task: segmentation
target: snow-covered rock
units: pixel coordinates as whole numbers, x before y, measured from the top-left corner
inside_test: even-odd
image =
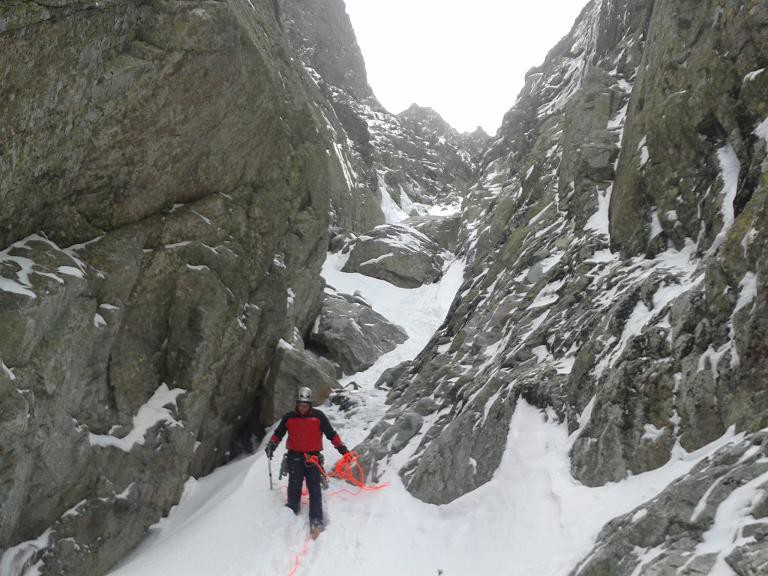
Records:
[[[425,214],[431,206],[448,198],[458,200],[474,179],[478,161],[489,138],[481,129],[471,134],[459,134],[431,108],[414,105],[399,114],[389,112],[379,103],[368,84],[364,62],[342,0],[316,0],[312,2],[282,0],[278,3],[280,21],[294,50],[298,55],[318,93],[317,103],[334,138],[334,153],[345,168],[346,188],[332,191],[332,217],[336,225],[356,233],[363,233],[384,222],[395,223],[414,215]]]
[[[399,287],[412,288],[435,282],[441,277],[444,263],[441,248],[426,236],[415,229],[407,226],[393,224],[379,225],[365,235],[358,238],[351,250],[343,271],[348,272],[358,272],[362,274],[387,281]]]

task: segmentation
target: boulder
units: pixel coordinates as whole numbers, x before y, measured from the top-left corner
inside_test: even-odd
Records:
[[[381,355],[392,350],[408,338],[405,331],[376,312],[369,306],[358,301],[351,301],[344,296],[327,294],[320,314],[310,335],[310,344],[326,352],[332,359],[340,364],[345,374],[352,374],[371,367]]]
[[[359,238],[351,252],[348,260],[343,269],[344,272],[356,272],[386,281],[403,288],[414,288],[435,282],[440,279],[444,262],[440,247],[425,235],[410,227],[393,224],[386,224],[377,227],[367,234]]]
[[[335,368],[328,360],[317,355],[312,352],[292,345],[281,339],[267,377],[261,407],[262,422],[274,422],[294,407],[297,388],[305,386],[313,390],[316,405],[326,400],[334,389],[339,387],[335,374]]]
[[[444,250],[451,252],[456,252],[459,241],[459,235],[461,227],[461,217],[459,213],[451,216],[441,216],[431,215],[411,217],[403,221],[402,224],[413,227],[434,242]]]

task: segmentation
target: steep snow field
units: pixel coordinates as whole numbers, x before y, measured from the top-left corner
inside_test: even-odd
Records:
[[[355,495],[334,479],[324,498],[328,527],[316,542],[309,541],[306,505],[298,518],[283,507],[286,478],[272,492],[268,484],[268,461],[261,451],[223,467],[204,479],[188,481],[181,503],[151,530],[145,542],[111,574],[115,576],[328,576],[335,574],[364,574],[368,576],[472,576],[495,575],[522,576],[565,576],[589,550],[603,524],[612,517],[629,511],[652,497],[718,447],[741,439],[731,433],[692,455],[678,448],[675,458],[664,468],[599,488],[588,488],[571,479],[567,454],[574,438],[550,416],[521,401],[515,411],[503,460],[492,481],[448,505],[428,505],[411,497],[402,485],[395,470],[405,454],[380,473],[388,488]],[[351,293],[358,289],[377,311],[404,327],[411,338],[365,372],[343,379],[344,386],[353,381],[362,387],[355,393],[361,404],[347,415],[332,405],[322,406],[349,447],[361,441],[385,412],[385,393],[372,386],[383,370],[418,354],[442,322],[462,280],[462,260],[450,262],[440,283],[411,290],[398,288],[385,282],[357,274],[342,273],[343,257],[329,255],[323,273],[331,289]],[[284,442],[272,462],[276,481]],[[325,449],[330,464],[335,463],[335,451]]]

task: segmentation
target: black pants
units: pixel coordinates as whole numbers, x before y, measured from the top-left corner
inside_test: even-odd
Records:
[[[304,453],[288,452],[288,466],[289,478],[286,505],[298,515],[300,508],[302,486],[305,479],[309,495],[310,504],[309,508],[310,526],[323,527],[322,493],[321,488],[321,473],[316,465],[305,461]]]

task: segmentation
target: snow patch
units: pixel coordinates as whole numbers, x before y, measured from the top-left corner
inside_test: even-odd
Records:
[[[733,204],[737,193],[739,175],[741,167],[740,163],[733,147],[728,143],[719,149],[717,154],[721,169],[721,178],[723,182],[721,213],[723,223],[720,231],[714,240],[712,245],[708,251],[708,255],[714,255],[724,242],[733,225],[735,217]]]
[[[762,123],[758,125],[754,132],[756,136],[761,137],[768,147],[768,117]]]
[[[634,552],[638,557],[639,562],[630,576],[641,576],[644,568],[664,553],[666,549],[663,544],[659,546],[651,548],[641,548],[635,547]]]
[[[640,168],[644,167],[647,163],[649,159],[649,153],[647,145],[647,136],[644,136],[638,146],[638,150],[640,153]]]
[[[79,269],[74,267],[68,266],[61,266],[56,269],[61,274],[78,278],[85,279],[85,274]]]
[[[541,268],[542,274],[545,274],[555,266],[558,264],[565,254],[565,251],[559,250],[554,252],[549,256],[541,260],[538,264]]]
[[[378,177],[379,189],[381,196],[381,208],[385,218],[385,222],[389,224],[401,222],[409,217],[409,215],[403,211],[399,205],[397,205],[390,195],[383,178],[380,174]]]
[[[13,575],[22,574],[25,576],[37,576],[40,574],[39,567],[39,563],[31,567],[29,566],[29,562],[36,552],[45,548],[49,545],[49,542],[52,531],[49,529],[36,539],[20,543],[6,550],[0,558],[0,574],[4,575]]]
[[[15,381],[16,377],[14,373],[5,363],[0,360],[0,368],[11,381]]]
[[[648,510],[645,508],[641,508],[634,514],[631,520],[631,523],[635,523],[643,519],[644,518],[648,515]]]
[[[532,309],[542,307],[549,306],[559,300],[559,296],[557,292],[565,283],[565,279],[547,284],[537,295],[534,300],[527,308]]]
[[[103,447],[110,446],[129,452],[136,445],[144,445],[145,435],[151,428],[160,423],[166,423],[172,426],[184,426],[181,422],[175,419],[166,406],[171,405],[176,406],[177,397],[187,392],[178,388],[170,390],[164,382],[158,388],[153,395],[139,410],[133,418],[133,429],[125,436],[120,438],[107,434],[89,434],[90,445]]]
[[[709,530],[703,534],[703,540],[697,546],[693,555],[678,571],[683,573],[686,567],[698,556],[712,554],[716,554],[716,561],[709,574],[713,576],[724,576],[733,574],[733,571],[727,563],[726,558],[733,550],[755,540],[750,537],[745,537],[742,533],[743,528],[748,524],[761,523],[765,524],[766,520],[756,521],[751,514],[753,509],[764,496],[768,477],[768,471],[742,486],[735,489],[718,507],[713,524]]]
[[[653,443],[660,439],[664,434],[666,427],[659,428],[651,424],[644,424],[644,433],[642,437],[643,440],[647,440]]]
[[[546,346],[537,346],[533,348],[532,347],[531,351],[535,356],[538,364],[545,360],[549,357],[549,353],[547,350]]]
[[[585,225],[585,230],[592,230],[604,236],[610,240],[609,223],[609,214],[610,202],[612,194],[613,184],[611,184],[606,190],[602,191],[598,190],[598,210],[590,217]]]
[[[736,306],[733,311],[732,316],[752,303],[756,297],[757,291],[757,277],[755,273],[751,272],[747,272],[740,283],[740,291]]]
[[[395,255],[392,253],[387,253],[380,256],[367,260],[363,262],[359,265],[360,267],[373,264],[378,263],[386,259],[393,257]]]
[[[64,249],[47,239],[37,234],[33,234],[13,244],[4,250],[0,251],[0,271],[5,274],[15,267],[15,271],[10,273],[16,277],[0,277],[0,290],[26,296],[32,298],[37,297],[32,288],[31,275],[35,274],[52,279],[60,284],[64,284],[64,280],[53,271],[46,269],[46,265],[38,263],[32,259],[25,256],[15,255],[22,250],[27,251],[31,250],[30,242],[46,244],[51,251],[67,257],[72,262],[73,266],[59,266],[54,270],[60,274],[84,279],[85,264],[74,254],[77,248],[85,245],[79,245]]]
[[[431,206],[428,211],[428,215],[443,216],[450,216],[461,213],[462,203],[460,199],[459,201],[449,204],[443,204]]]

